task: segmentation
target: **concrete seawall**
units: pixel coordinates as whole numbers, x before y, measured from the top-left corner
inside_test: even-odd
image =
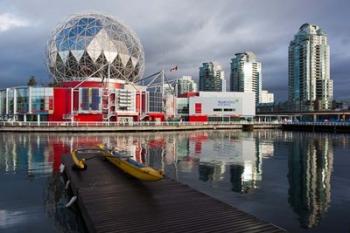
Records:
[[[208,130],[233,129],[242,130],[246,124],[210,124],[194,125],[188,124],[184,125],[181,124],[177,125],[146,125],[138,126],[140,125],[132,126],[121,125],[117,126],[63,126],[28,126],[12,125],[0,126],[0,132],[135,132],[158,131],[173,131],[196,130]],[[282,125],[278,124],[250,124],[252,129],[280,129]]]

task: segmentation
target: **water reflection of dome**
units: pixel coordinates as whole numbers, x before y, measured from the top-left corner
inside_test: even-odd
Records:
[[[288,174],[289,186],[289,195],[288,202],[299,216],[299,220],[302,227],[307,228],[312,228],[318,225],[321,219],[327,211],[331,200],[331,187],[330,183],[333,164],[333,148],[331,143],[328,138],[312,139],[303,137],[293,143],[291,146],[289,157],[289,170]]]

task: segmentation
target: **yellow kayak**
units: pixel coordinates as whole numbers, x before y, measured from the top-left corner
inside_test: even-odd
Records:
[[[112,150],[110,150],[103,145],[101,144],[97,146],[103,151],[105,158],[109,161],[114,165],[126,173],[140,180],[145,181],[158,181],[164,178],[164,173],[161,171],[148,166],[146,166],[134,160],[129,157],[123,156]]]
[[[71,156],[74,163],[75,168],[82,170],[86,169],[85,159],[79,159],[77,155],[78,151],[79,150],[74,150],[71,152]]]

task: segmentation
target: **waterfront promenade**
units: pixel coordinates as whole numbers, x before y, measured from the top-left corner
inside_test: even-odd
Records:
[[[278,227],[258,219],[227,204],[194,190],[188,186],[167,178],[158,182],[141,182],[124,174],[108,162],[99,157],[87,161],[88,168],[83,171],[72,169],[72,160],[70,156],[63,156],[63,162],[66,166],[65,175],[70,181],[70,187],[73,195],[77,196],[77,203],[89,232],[208,232],[247,232],[254,233],[263,232],[276,233],[285,231]],[[92,153],[79,155],[83,158],[89,158],[97,154]]]
[[[131,122],[126,124],[113,122],[0,122],[0,132],[136,132],[159,131],[170,131],[193,130],[204,130],[227,129],[235,129],[239,130],[243,129],[277,129],[281,128],[281,124],[272,122],[253,122],[255,123],[247,122]]]
[[[0,132],[145,132],[168,131],[204,130],[218,130],[231,129],[249,131],[256,129],[280,129],[288,131],[330,132],[335,133],[350,133],[350,122],[281,122],[277,121],[273,122],[252,122],[242,121],[240,122],[132,122],[128,123],[108,122],[0,122]]]

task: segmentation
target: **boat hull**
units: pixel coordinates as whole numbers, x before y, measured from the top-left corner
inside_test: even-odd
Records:
[[[122,159],[116,158],[110,156],[106,156],[106,159],[114,165],[126,173],[140,180],[145,181],[158,181],[162,179],[163,177],[164,176],[154,169],[146,167],[144,168],[136,168],[128,163],[127,161],[123,161]]]
[[[71,156],[74,163],[74,167],[80,170],[82,170],[86,169],[87,165],[86,167],[85,160],[83,159],[79,159],[77,153],[78,153],[77,150],[73,150],[71,153]]]
[[[103,145],[99,145],[99,147],[103,152],[103,154],[107,160],[120,169],[124,172],[132,176],[133,177],[143,181],[158,181],[164,178],[163,172],[157,170],[150,167],[145,166],[143,167],[137,167],[132,164],[126,159],[124,160],[122,157],[114,156],[111,152],[107,151]]]

